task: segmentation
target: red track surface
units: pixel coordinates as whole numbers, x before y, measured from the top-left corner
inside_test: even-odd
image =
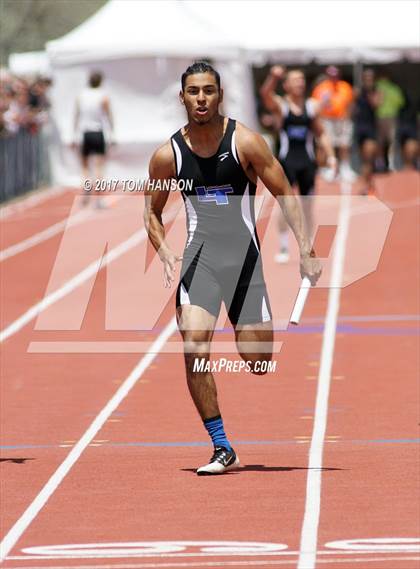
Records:
[[[276,354],[277,372],[260,377],[247,374],[220,373],[216,376],[227,431],[236,445],[244,468],[223,477],[198,478],[193,470],[208,458],[210,447],[192,446],[207,439],[187,393],[181,354],[160,353],[97,435],[10,552],[5,567],[222,567],[297,566],[305,504],[309,444],[312,433],[322,332],[319,328],[303,333],[277,332],[276,340],[285,342],[280,354]],[[380,199],[395,211],[377,271],[342,290],[339,317],[365,317],[364,321],[350,320],[350,327],[337,331],[323,463],[317,566],[405,569],[419,567],[420,554],[406,550],[392,552],[334,550],[324,547],[330,541],[375,538],[414,538],[419,536],[418,467],[418,322],[403,317],[418,315],[418,268],[419,176],[402,173],[378,180]],[[47,332],[34,330],[34,319],[2,345],[1,438],[1,535],[5,536],[140,359],[142,354],[28,354],[29,343],[41,340],[152,340],[157,333],[105,332],[103,315],[106,280],[104,270],[99,273],[81,332]],[[287,544],[288,550],[278,555],[197,556],[198,548],[189,548],[180,556],[130,557],[122,556],[66,559],[35,557],[21,552],[23,548],[50,545],[149,541],[236,541]],[[2,262],[2,330],[44,296],[61,239],[60,235]],[[8,217],[2,224],[2,250],[67,217],[74,196],[70,192]],[[304,318],[325,317],[328,290],[311,291]],[[276,243],[267,234],[266,255],[273,255]],[[401,315],[399,320],[375,321],[376,315]],[[171,317],[171,307],[164,312],[159,324],[165,325]],[[133,443],[180,443],[173,446],[146,446]],[[227,334],[216,334],[216,340],[227,340]],[[278,269],[268,263],[265,272]]]

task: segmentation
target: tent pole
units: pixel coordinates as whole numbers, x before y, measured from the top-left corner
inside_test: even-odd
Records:
[[[353,60],[353,86],[356,87],[360,88],[361,86],[362,79],[363,63],[361,60],[359,55],[356,55],[356,59]]]

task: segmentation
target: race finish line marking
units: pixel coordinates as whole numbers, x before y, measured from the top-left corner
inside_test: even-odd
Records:
[[[54,566],[50,565],[40,566],[19,566],[19,569],[131,569],[190,568],[195,569],[199,567],[235,567],[242,566],[246,567],[290,565],[295,566],[297,560],[289,559],[263,560],[252,559],[254,560],[215,561],[155,562],[136,563],[87,565],[62,565]],[[357,563],[380,562],[411,561],[420,561],[420,556],[399,556],[395,557],[369,557],[337,558],[333,559],[323,558],[317,560],[319,564]],[[13,557],[6,559],[10,561],[27,558],[18,558]],[[391,564],[389,569],[396,569]]]
[[[73,544],[53,545],[27,547],[22,549],[23,556],[8,557],[8,560],[67,559],[80,559],[145,558],[156,557],[163,558],[186,557],[206,557],[210,556],[221,557],[237,556],[241,557],[256,556],[298,556],[300,551],[291,551],[286,544],[276,543],[229,541],[154,541],[140,542],[116,542]],[[394,560],[394,554],[420,553],[420,538],[365,538],[334,541],[325,544],[326,549],[317,553],[324,556],[371,554],[391,554]]]

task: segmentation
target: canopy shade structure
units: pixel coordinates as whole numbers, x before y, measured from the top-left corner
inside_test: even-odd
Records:
[[[49,59],[47,53],[43,51],[38,51],[36,52],[13,53],[9,55],[8,66],[11,72],[17,75],[38,75],[49,76],[51,73],[51,69]]]
[[[219,28],[221,37],[229,36],[234,44],[246,52],[248,59],[258,61],[270,57],[293,63],[319,62],[350,63],[358,61],[385,63],[396,61],[406,58],[415,61],[420,61],[420,3],[416,0],[367,0],[363,1],[353,0],[261,0],[257,2],[246,0],[239,3],[231,0],[221,2],[209,0],[185,0],[193,12],[200,15],[202,21]]]
[[[104,7],[74,30],[57,40],[48,43],[47,48],[52,63],[56,65],[73,64],[82,62],[125,57],[150,56],[196,57],[200,55],[214,57],[224,57],[236,55],[235,47],[229,36],[220,37],[218,33],[219,27],[193,13],[188,3],[177,0],[111,0]]]

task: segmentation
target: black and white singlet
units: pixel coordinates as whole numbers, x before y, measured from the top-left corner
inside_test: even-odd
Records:
[[[297,183],[301,195],[309,195],[314,189],[316,166],[314,146],[314,138],[312,130],[312,121],[315,115],[315,103],[310,99],[306,100],[301,114],[296,114],[291,111],[289,103],[283,98],[281,106],[283,121],[282,127],[279,134],[280,144],[279,160],[291,185]]]
[[[177,179],[186,181],[182,194],[186,209],[188,236],[183,258],[180,282],[177,291],[177,306],[187,304],[198,305],[217,317],[223,299],[232,324],[247,324],[271,320],[271,312],[263,274],[259,242],[255,225],[254,203],[256,186],[246,175],[239,161],[235,144],[236,122],[228,118],[226,129],[217,152],[211,157],[203,158],[194,153],[187,144],[180,130],[171,137],[177,172]],[[191,190],[188,189],[188,180],[192,181]]]

